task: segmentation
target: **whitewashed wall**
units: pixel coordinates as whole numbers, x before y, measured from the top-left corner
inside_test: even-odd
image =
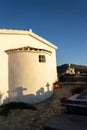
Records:
[[[52,47],[45,44],[41,41],[29,35],[17,34],[0,34],[0,92],[3,93],[3,96],[2,100],[6,98],[8,95],[7,91],[9,91],[8,88],[9,83],[8,80],[9,82],[8,75],[9,75],[8,70],[8,56],[5,52],[5,50],[16,48],[27,46],[29,46],[37,48],[45,49],[51,51],[52,53],[49,65],[49,67],[51,71],[50,71],[47,73],[52,72],[51,77],[51,86],[54,81],[55,83],[55,80],[57,80],[56,64],[55,52],[56,53],[54,48],[52,48]],[[27,52],[26,54],[21,54],[22,53],[18,54],[17,54],[20,58],[19,57],[21,63],[22,55],[24,55],[25,58],[27,56]],[[34,65],[34,58],[32,59],[33,61],[33,67]],[[24,93],[25,93],[30,91],[24,91]],[[31,58],[32,56],[34,54],[31,54]],[[24,86],[27,87],[27,84]],[[40,78],[40,81],[42,78],[44,77]],[[18,85],[19,86],[22,84]],[[36,63],[35,64],[36,66]],[[25,64],[24,65],[25,67]]]
[[[15,101],[23,101],[31,103],[35,103],[43,100],[51,96],[53,92],[51,91],[53,90],[52,85],[52,76],[51,78],[52,73],[50,68],[51,60],[51,55],[43,53],[27,52],[16,52],[18,53],[9,54],[9,87],[10,101],[14,101],[15,98]],[[45,55],[46,59],[46,62],[39,62],[39,55],[43,55],[41,54]]]

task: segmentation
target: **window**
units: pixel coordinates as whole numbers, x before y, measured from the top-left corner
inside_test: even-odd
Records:
[[[46,60],[45,55],[39,55],[39,62],[46,62]]]

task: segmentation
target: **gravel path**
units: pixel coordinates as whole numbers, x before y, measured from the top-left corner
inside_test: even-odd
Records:
[[[41,103],[35,104],[35,106],[36,106],[38,110],[37,111],[27,110],[22,110],[18,109],[13,111],[13,109],[7,118],[5,117],[0,116],[0,130],[43,130],[43,127],[44,125],[52,116],[57,115],[59,114],[57,113],[61,113],[61,105],[60,101],[61,97],[66,96],[64,97],[68,97],[72,94],[70,92],[73,87],[73,86],[69,85],[71,86],[68,85],[68,86],[61,87],[57,89],[54,90],[54,92],[53,96],[49,99]]]

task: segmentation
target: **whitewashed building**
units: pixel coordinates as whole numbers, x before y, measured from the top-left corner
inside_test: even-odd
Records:
[[[57,47],[48,41],[43,38],[32,32],[32,30],[22,30],[4,29],[0,29],[0,93],[2,94],[1,98],[0,96],[2,104],[4,102],[18,101],[17,102],[21,101],[31,103],[36,103],[44,100],[50,97],[53,93],[53,84],[57,79],[56,60],[56,51]]]
[[[75,68],[71,67],[71,64],[69,64],[67,70],[66,69],[66,74],[71,74],[69,75],[75,74]]]

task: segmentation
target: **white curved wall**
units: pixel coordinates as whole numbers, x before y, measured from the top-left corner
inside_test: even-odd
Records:
[[[5,52],[5,50],[16,48],[27,46],[29,46],[39,48],[48,50],[52,52],[51,58],[50,61],[51,61],[49,66],[50,66],[52,74],[51,76],[52,82],[52,83],[56,81],[57,79],[56,63],[56,50],[50,46],[49,46],[45,44],[41,41],[29,35],[19,34],[6,34],[8,33],[4,34],[6,33],[2,34],[0,32],[0,92],[3,93],[3,96],[1,100],[2,104],[4,102],[2,101],[8,97],[8,95],[7,91],[9,91],[8,71],[8,56]],[[8,31],[9,33],[9,30]]]
[[[44,53],[46,52],[41,53],[37,52],[19,52],[15,53],[9,54],[9,91],[10,101],[22,101],[26,102],[33,103],[39,102],[48,98],[52,95],[53,91],[52,84],[53,79],[52,75],[53,75],[51,71],[51,55]],[[46,62],[39,62],[39,55],[45,55],[46,59]]]

